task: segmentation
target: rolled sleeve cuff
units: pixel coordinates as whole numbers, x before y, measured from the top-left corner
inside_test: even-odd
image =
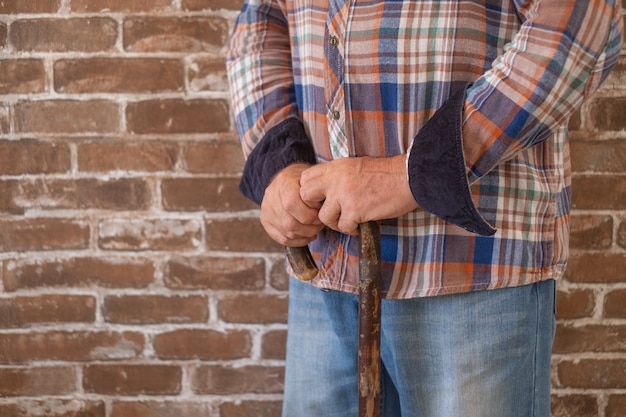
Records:
[[[444,220],[461,227],[468,231],[482,235],[492,235],[497,231],[485,221],[478,211],[471,196],[464,158],[462,134],[462,117],[468,83],[453,94],[423,127],[416,136],[409,153],[407,168],[410,188],[414,197],[421,207]]]
[[[297,163],[315,164],[316,158],[314,149],[302,123],[297,118],[289,118],[269,130],[249,155],[244,167],[243,174],[239,186],[240,192],[246,197],[260,205],[267,187],[277,173],[288,166]]]

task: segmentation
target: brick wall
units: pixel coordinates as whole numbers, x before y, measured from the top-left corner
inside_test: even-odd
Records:
[[[223,61],[230,29],[243,0],[7,0],[0,2],[0,416],[92,417],[205,416],[227,417],[278,416],[281,398],[288,289],[280,249],[261,232],[255,207],[240,196],[236,187],[243,162],[230,113]],[[565,280],[560,283],[558,312],[559,322],[553,366],[554,416],[619,416],[626,406],[626,56],[603,90],[571,122],[574,172],[573,258]]]

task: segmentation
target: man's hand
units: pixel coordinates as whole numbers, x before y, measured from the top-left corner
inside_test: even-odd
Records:
[[[313,203],[308,205],[300,198],[300,181],[301,173],[307,169],[310,165],[302,164],[294,164],[280,171],[270,183],[266,189],[261,205],[261,222],[268,235],[284,246],[304,246],[316,238],[317,233],[325,227],[318,218],[318,204]]]
[[[394,157],[386,158],[374,158],[366,157],[337,159],[328,163],[315,165],[303,172],[300,181],[300,194],[305,204],[311,207],[321,206],[318,216],[321,222],[333,229],[348,234],[358,234],[358,224],[368,221],[399,217],[419,207],[409,188],[404,155]]]

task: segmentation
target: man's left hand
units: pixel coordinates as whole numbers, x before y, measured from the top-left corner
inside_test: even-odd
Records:
[[[410,191],[406,169],[406,155],[399,155],[394,157],[382,158],[361,157],[340,159],[310,167],[302,173],[300,194],[303,201],[311,206],[321,206],[319,213],[319,220],[330,228],[348,234],[358,234],[358,224],[368,221],[399,217],[417,208],[418,205]]]

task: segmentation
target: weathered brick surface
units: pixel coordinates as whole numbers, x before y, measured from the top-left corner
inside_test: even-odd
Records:
[[[0,14],[18,14],[49,13],[53,13],[59,10],[61,4],[61,0],[40,0],[34,1],[12,0],[5,0],[0,3]]]
[[[19,296],[12,298],[0,298],[0,328],[14,328],[30,326],[38,324],[65,323],[91,323],[95,321],[96,313],[96,298],[88,295],[45,294],[36,296]]]
[[[4,263],[3,275],[5,289],[12,290],[35,288],[58,287],[75,288],[96,286],[107,288],[144,288],[154,282],[155,268],[153,262],[147,259],[127,258],[119,258],[108,256],[103,258],[91,257],[80,257],[57,259],[27,259],[9,260]]]
[[[48,174],[61,173],[68,173],[71,168],[71,150],[67,143],[59,142],[42,141],[29,139],[23,139],[18,141],[8,140],[0,140],[0,175]]]
[[[88,365],[83,368],[83,386],[86,392],[111,395],[174,395],[179,393],[181,389],[182,370],[179,366],[165,365],[96,365]]]
[[[17,94],[40,93],[45,90],[45,76],[44,65],[41,60],[24,59],[22,60],[10,60],[0,61],[0,94]]]
[[[42,400],[22,399],[15,403],[0,403],[0,415],[13,417],[14,416],[27,416],[38,417],[42,416],[49,417],[106,417],[106,410],[104,401],[80,400],[81,399],[65,400],[51,398]]]
[[[281,403],[278,401],[245,401],[236,404],[234,403],[225,403],[220,408],[220,417],[277,417],[281,416]]]
[[[208,401],[201,400],[197,402],[163,401],[117,401],[113,403],[112,408],[111,417],[146,417],[165,416],[204,417],[214,415],[214,409]]]
[[[251,348],[251,341],[249,332],[245,331],[236,331],[222,332],[200,328],[188,329],[177,330],[161,334],[155,336],[154,341],[154,348],[158,358],[167,359],[185,360],[192,359],[215,360],[228,360],[244,358],[250,354]]]
[[[226,322],[245,323],[278,323],[282,322],[286,323],[287,313],[287,297],[284,295],[270,295],[260,296],[256,294],[251,295],[247,294],[241,294],[225,298],[221,301],[218,307],[218,313]],[[247,306],[243,310],[241,306]]]
[[[258,207],[241,196],[238,185],[244,162],[228,98],[225,57],[234,18],[245,0],[0,0],[0,247],[0,417],[279,417],[283,385],[289,279],[284,269],[283,249],[265,234],[258,220]],[[624,53],[601,91],[573,115],[569,122],[573,171],[571,231],[571,260],[557,290],[557,329],[552,367],[552,417],[623,417],[626,404],[626,92],[626,57]]]
[[[120,118],[118,105],[112,102],[100,100],[85,101],[71,100],[44,100],[40,101],[21,101],[14,106],[14,113],[15,130],[20,133],[43,134],[112,133],[119,131]]]
[[[182,91],[184,84],[182,61],[175,59],[116,59],[96,58],[98,59],[60,60],[55,63],[54,70],[54,86],[56,91],[62,93],[88,93],[105,92],[118,93],[161,92]]]
[[[179,160],[179,150],[177,144],[171,142],[155,141],[131,141],[123,140],[109,141],[99,140],[92,142],[88,140],[77,145],[77,163],[79,171],[99,173],[124,172],[146,172],[150,173],[163,172],[172,172],[176,170],[176,166]]]
[[[70,4],[72,12],[82,13],[115,12],[126,13],[149,12],[159,12],[172,10],[171,4],[171,0],[135,0],[131,1],[125,0],[72,0]]]
[[[190,289],[235,290],[262,290],[265,284],[265,262],[259,258],[251,258],[233,257],[229,258],[207,257],[186,257],[174,256],[168,262],[165,269],[165,284],[170,288],[175,290]]]
[[[26,251],[70,249],[85,249],[89,246],[90,232],[87,222],[68,219],[47,218],[39,218],[35,219],[0,219],[0,251]]]
[[[123,26],[124,34],[124,50],[131,52],[215,52],[225,46],[228,40],[228,24],[225,19],[213,17],[189,17],[173,18],[165,17],[163,18],[130,18],[125,21]]]
[[[78,18],[62,19],[58,18],[42,19],[28,19],[18,20],[10,25],[9,41],[18,51],[55,52],[65,52],[69,51],[82,52],[105,52],[114,50],[118,34],[118,24],[110,17],[92,17],[90,18]],[[19,3],[31,3],[21,1]]]
[[[247,366],[238,368],[223,366],[208,365],[195,368],[192,377],[192,388],[195,393],[200,394],[223,395],[238,393],[278,393],[282,391],[283,387],[284,372],[282,367]]]
[[[168,100],[153,100],[133,103],[129,103],[126,113],[129,132],[139,134],[209,133],[224,132],[229,129],[229,122],[228,105],[222,100],[207,100],[199,99],[186,101],[184,100],[170,99]]]
[[[0,333],[0,364],[7,364],[46,360],[77,361],[86,361],[113,360],[137,358],[142,351],[145,343],[145,336],[138,332],[86,331],[75,331],[66,330],[58,331],[19,333]]]
[[[206,296],[170,296],[148,295],[129,295],[127,296],[107,296],[104,301],[104,317],[107,322],[117,323],[138,324],[181,323],[202,323],[207,321],[209,316],[208,301]]]
[[[4,367],[0,368],[0,397],[38,396],[53,395],[67,395],[71,394],[75,391],[77,384],[77,371],[71,367],[32,367]]]

